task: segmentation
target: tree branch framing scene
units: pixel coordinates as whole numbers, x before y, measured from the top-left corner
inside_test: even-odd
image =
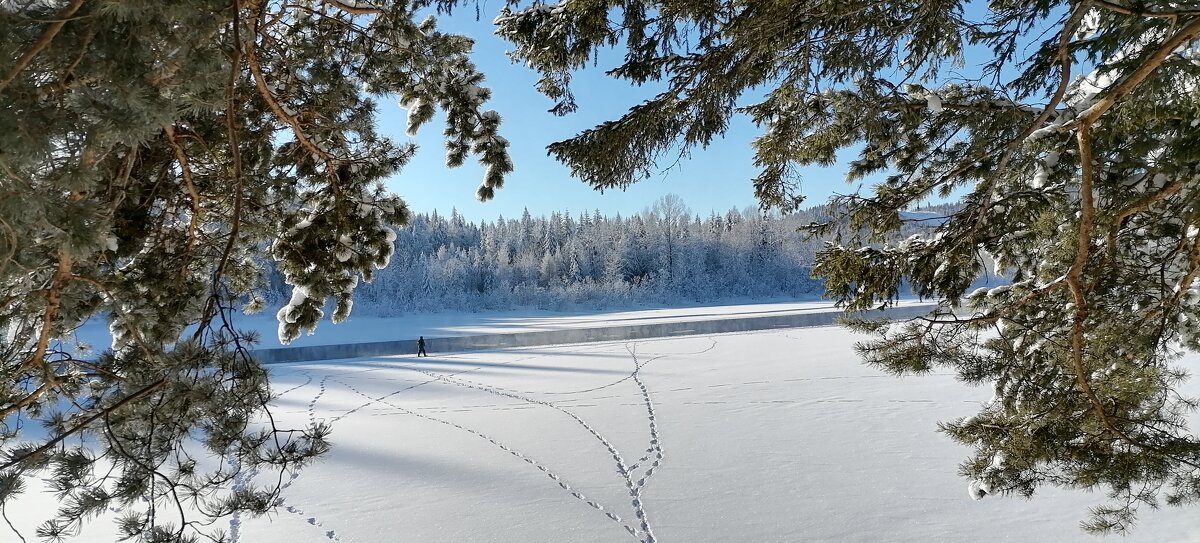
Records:
[[[1200,87],[1200,3],[1150,0],[794,0],[0,0],[0,515],[0,540],[102,542],[517,541],[1200,541]],[[504,208],[485,219],[473,210],[479,201]]]

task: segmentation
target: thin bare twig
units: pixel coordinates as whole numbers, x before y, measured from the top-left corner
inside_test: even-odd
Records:
[[[110,412],[147,394],[167,384],[168,380],[164,377],[149,384],[112,405],[89,417],[67,431],[60,434],[36,449],[19,457],[12,459],[0,466],[0,472],[23,462],[32,457],[42,453],[52,448],[64,440]]]
[[[299,122],[294,116],[286,112],[275,97],[266,81],[257,55],[254,38],[245,41],[245,56],[252,75],[259,93],[272,111],[277,117],[291,128],[301,146],[311,153],[327,163],[332,161],[334,157],[313,143],[304,131]]]
[[[188,239],[187,248],[189,253],[195,244],[196,238],[195,234],[201,214],[201,197],[195,185],[187,154],[179,143],[176,135],[175,126],[168,124],[163,127],[168,141],[180,166],[183,180],[191,202],[191,213],[187,234]]]
[[[1085,125],[1091,125],[1117,103],[1134,90],[1165,62],[1176,49],[1200,36],[1200,18],[1196,18],[1165,41],[1152,53],[1132,72],[1126,76],[1112,88],[1108,95],[1085,110],[1073,121],[1064,125],[1063,130],[1067,130]]]
[[[1094,224],[1095,212],[1093,194],[1093,158],[1089,125],[1082,125],[1079,129],[1077,137],[1080,154],[1081,170],[1080,198],[1080,221],[1075,258],[1066,275],[1066,280],[1072,294],[1074,305],[1074,312],[1071,329],[1071,360],[1076,379],[1076,383],[1088,399],[1101,422],[1110,429],[1115,430],[1103,406],[1089,382],[1083,362],[1083,355],[1085,340],[1084,328],[1088,314],[1087,303],[1081,283],[1083,270],[1090,256],[1091,234]]]
[[[1144,211],[1154,204],[1176,193],[1188,184],[1189,180],[1181,178],[1165,186],[1157,192],[1146,196],[1136,201],[1132,204],[1116,214],[1111,222],[1112,226],[1119,226],[1123,220],[1133,215]]]
[[[13,66],[0,83],[0,90],[6,88],[29,63],[44,49],[52,42],[54,38],[86,0],[74,0],[56,16],[56,20],[49,25],[38,40],[18,58]]]
[[[7,406],[0,410],[0,421],[6,418],[10,415],[24,408],[35,401],[44,394],[52,387],[52,383],[48,380],[43,382],[40,386],[20,400],[11,405]]]
[[[41,329],[34,349],[27,360],[16,369],[17,373],[37,363],[42,363],[46,381],[52,383],[56,381],[49,369],[44,363],[44,359],[53,331],[53,325],[58,316],[58,312],[61,304],[62,291],[70,281],[72,274],[72,261],[71,256],[66,247],[60,247],[57,267],[48,287],[45,291],[46,301],[46,307],[42,315]]]
[[[23,543],[27,543],[25,538],[15,526],[11,522],[7,515],[5,503],[0,503],[0,517],[2,517],[10,529]]]

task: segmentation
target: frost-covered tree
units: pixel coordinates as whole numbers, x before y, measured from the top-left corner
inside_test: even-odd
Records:
[[[675,194],[667,194],[655,201],[647,211],[647,215],[652,215],[660,221],[660,231],[662,235],[662,248],[661,252],[665,260],[664,268],[669,282],[674,280],[676,271],[681,239],[685,234],[687,226],[691,216],[691,211],[686,205],[681,197]]]
[[[977,415],[943,424],[944,432],[975,450],[961,468],[974,494],[1032,494],[1043,485],[1106,490],[1112,501],[1096,508],[1084,527],[1094,531],[1125,531],[1140,506],[1195,504],[1200,498],[1200,440],[1185,424],[1197,401],[1180,394],[1179,352],[1200,348],[1200,60],[1200,4],[1160,0],[907,1],[825,0],[632,0],[563,2],[514,3],[497,19],[498,33],[516,44],[512,56],[543,73],[539,86],[561,114],[578,108],[570,89],[572,71],[587,68],[605,46],[618,46],[624,56],[605,68],[611,76],[662,91],[621,116],[548,147],[580,179],[598,188],[628,186],[649,171],[664,153],[702,147],[723,134],[734,114],[746,114],[763,129],[753,145],[760,172],[752,182],[763,205],[790,210],[799,205],[797,166],[833,164],[839,153],[856,156],[846,173],[849,181],[880,180],[868,191],[836,198],[827,228],[843,237],[819,253],[817,267],[830,295],[853,310],[889,305],[905,283],[921,295],[945,300],[939,311],[903,326],[865,326],[880,335],[859,348],[870,364],[901,375],[951,367],[965,381],[993,386],[996,395]],[[964,193],[963,205],[938,224],[934,233],[886,243],[912,216],[901,214],[926,198]],[[969,285],[990,261],[1013,280],[1011,287],[968,293]]]
[[[477,197],[490,199],[511,168],[497,113],[482,108],[490,94],[469,58],[471,39],[439,31],[431,12],[450,4],[431,0],[371,4],[352,0],[0,0],[0,509],[26,491],[51,489],[60,501],[35,534],[48,540],[78,532],[84,521],[113,507],[124,511],[118,527],[127,538],[153,542],[222,537],[213,520],[236,512],[263,513],[278,503],[280,477],[253,479],[252,472],[292,472],[328,448],[326,425],[287,429],[275,425],[266,407],[271,398],[264,370],[247,355],[248,338],[230,327],[229,311],[262,306],[254,291],[264,284],[263,257],[272,258],[292,293],[278,317],[283,341],[314,327],[327,300],[333,301],[335,321],[350,313],[352,291],[392,256],[394,231],[409,215],[402,201],[383,190],[381,180],[397,171],[415,151],[411,145],[394,143],[376,132],[376,96],[398,97],[408,112],[412,132],[443,110],[449,167],[476,155],[486,169]],[[88,318],[108,319],[114,339],[111,349],[89,354],[60,340]]]

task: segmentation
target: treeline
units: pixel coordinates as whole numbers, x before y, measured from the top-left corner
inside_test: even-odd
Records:
[[[397,230],[395,254],[387,268],[378,272],[372,284],[358,287],[354,312],[384,315],[418,311],[501,309],[519,307],[554,309],[618,307],[639,304],[681,304],[743,299],[816,298],[822,293],[821,283],[810,276],[812,261],[822,241],[809,239],[799,227],[828,218],[822,206],[784,216],[763,214],[753,208],[700,217],[691,213],[678,196],[668,195],[643,212],[627,217],[587,213],[554,213],[547,217],[532,217],[527,211],[519,218],[471,223],[458,214],[414,214],[408,225]],[[291,291],[277,276],[270,287],[273,296],[285,301]]]

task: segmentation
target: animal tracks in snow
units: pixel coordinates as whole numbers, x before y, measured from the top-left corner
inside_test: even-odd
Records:
[[[429,379],[381,393],[369,394],[358,388],[343,375],[329,374],[319,377],[306,373],[307,382],[284,393],[315,384],[317,391],[307,406],[310,423],[318,420],[318,407],[334,388],[343,388],[365,399],[361,404],[327,419],[331,424],[355,414],[372,416],[405,415],[452,427],[483,440],[541,473],[561,491],[588,506],[623,528],[625,532],[645,543],[657,541],[642,497],[645,488],[662,465],[665,456],[659,431],[657,414],[650,390],[640,374],[645,366],[664,357],[704,353],[716,347],[717,342],[709,338],[711,343],[697,353],[668,353],[639,358],[635,344],[625,344],[633,368],[619,378],[595,387],[569,391],[517,391],[466,379],[467,374],[493,365],[487,364],[448,373],[418,364],[397,364],[389,367],[420,373]],[[490,433],[450,420],[437,417],[433,413],[451,413],[476,409],[503,410],[551,409],[566,416],[607,452],[615,472],[626,491],[631,514],[628,521],[614,509],[588,496],[559,472]],[[608,406],[633,406],[643,408],[648,438],[639,458],[630,464],[617,446],[573,409],[601,406],[596,402],[629,398],[629,394],[623,391],[580,399],[579,394],[613,389],[623,383],[633,384],[632,394],[641,401],[615,403]],[[431,409],[414,409],[398,404],[402,392],[435,382],[512,401],[470,403]],[[384,406],[394,411],[363,413],[370,406]],[[576,396],[569,399],[549,401],[535,396]],[[288,505],[287,512],[303,516],[303,512],[294,505]],[[315,526],[321,526],[316,517],[308,516],[305,521]],[[509,363],[534,357],[522,357]],[[381,368],[352,373],[359,374]]]
[[[283,509],[288,513],[303,518],[306,523],[322,530],[324,536],[331,541],[341,541],[341,537],[337,534],[335,530],[326,530],[324,524],[316,517],[306,515],[304,511],[297,507],[293,506],[288,506]]]
[[[316,516],[306,516],[302,510],[294,505],[288,505],[282,509],[291,514],[304,518],[307,524],[323,529],[324,536],[331,541],[342,541],[340,536],[334,529],[324,530],[325,526]],[[328,382],[333,377],[325,374],[318,383],[318,392],[307,405],[307,417],[310,423],[315,423],[317,419],[316,412],[316,406],[320,400],[328,391]],[[230,543],[241,543],[240,535],[241,521],[240,516],[235,514],[230,523]],[[283,492],[291,487],[299,477],[299,473],[292,471],[286,481],[279,486],[280,494],[280,505],[287,502],[283,497]],[[299,371],[307,377],[305,383],[288,389],[276,396],[278,397],[311,384],[313,380],[312,374],[304,370]],[[253,479],[255,473],[244,474],[239,473],[234,482],[235,489],[246,482]],[[236,470],[236,464],[231,464]]]
[[[273,395],[276,399],[280,398],[292,392],[311,384],[313,380],[311,373],[305,370],[299,370],[298,373],[304,376],[305,380],[304,382],[293,386],[283,391]]]
[[[635,348],[627,344],[626,348],[632,359],[635,368],[625,377],[605,386],[582,391],[587,392],[609,387],[631,379],[640,391],[647,413],[647,423],[650,435],[649,445],[644,456],[632,465],[627,466],[620,452],[613,443],[602,435],[590,424],[578,415],[553,402],[540,400],[499,388],[455,377],[447,376],[410,366],[409,369],[453,385],[551,408],[568,416],[585,430],[607,450],[615,464],[616,471],[622,479],[632,499],[630,503],[633,508],[635,517],[639,519],[639,526],[635,528],[625,525],[628,532],[636,537],[644,535],[643,542],[650,543],[656,541],[647,515],[640,498],[643,487],[661,464],[664,457],[658,432],[655,410],[647,388],[640,376],[641,369],[647,364],[664,356],[660,355],[643,362],[638,361]],[[649,462],[644,474],[635,480],[636,470]]]
[[[642,490],[649,479],[660,466],[664,456],[657,426],[657,417],[652,399],[646,386],[640,377],[640,371],[645,364],[638,361],[636,349],[628,344],[626,348],[634,362],[635,368],[631,376],[641,392],[645,402],[650,433],[650,442],[645,454],[635,464],[630,467],[630,472],[637,470],[643,463],[650,462],[643,475],[636,482],[632,482],[632,477],[627,477],[630,489],[630,493],[633,498],[631,504],[635,507],[636,515],[641,521],[641,527],[646,536],[645,543],[651,543],[655,541],[647,515],[642,505],[641,498]]]
[[[632,533],[636,533],[636,529],[628,525],[617,515],[608,510],[600,503],[586,496],[575,488],[561,476],[531,457],[484,433],[469,427],[453,422],[413,411],[395,404],[387,400],[377,399],[376,402],[382,403],[405,414],[429,421],[449,426],[468,433],[488,442],[492,445],[534,467],[574,498],[603,513],[609,519],[619,524]],[[348,383],[336,381],[340,384],[356,394],[369,398],[369,396]],[[615,457],[619,460],[619,455]]]

